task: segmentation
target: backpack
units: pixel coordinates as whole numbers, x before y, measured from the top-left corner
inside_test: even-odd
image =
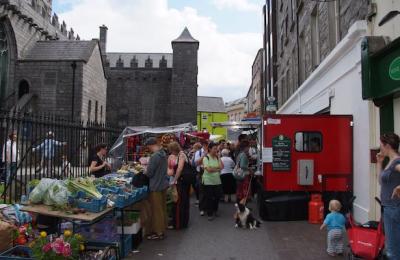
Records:
[[[184,153],[185,156],[187,160],[185,161],[180,178],[181,182],[188,185],[194,184],[196,181],[196,173],[197,175],[196,167],[191,164],[193,163],[189,163],[189,160],[187,154]],[[177,164],[179,165],[179,157],[181,156],[178,156]]]

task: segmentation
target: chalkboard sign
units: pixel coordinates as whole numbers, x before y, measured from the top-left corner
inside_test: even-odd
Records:
[[[290,171],[291,167],[291,139],[282,135],[275,137],[272,140],[273,159],[272,163],[272,167],[273,171]]]

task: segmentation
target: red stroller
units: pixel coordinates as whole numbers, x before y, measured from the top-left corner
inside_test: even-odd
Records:
[[[354,221],[353,216],[349,213],[348,218],[347,233],[349,241],[349,245],[348,249],[346,253],[347,259],[364,259],[368,260],[381,259],[385,259],[383,253],[385,237],[384,236],[382,221],[370,221],[362,225],[358,224]],[[380,204],[380,200],[377,198],[375,198],[379,204]],[[351,200],[354,201],[355,197]]]

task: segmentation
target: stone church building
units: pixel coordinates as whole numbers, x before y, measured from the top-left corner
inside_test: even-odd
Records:
[[[197,58],[199,42],[193,38],[186,27],[178,38],[172,41],[173,53],[126,53],[106,52],[107,28],[103,25],[100,29],[100,45],[104,48],[101,52],[106,53],[106,68],[108,80],[107,89],[107,119],[112,124],[122,127],[127,125],[164,126],[190,122],[195,124],[197,111]]]
[[[175,124],[196,121],[197,93],[197,51],[200,43],[192,37],[186,28],[182,35],[172,42],[173,53],[108,53],[106,49],[107,43],[107,30],[105,26],[100,27],[100,38],[87,41],[81,40],[71,27],[68,31],[65,22],[60,23],[56,14],[52,15],[52,0],[0,0],[0,109],[34,113],[43,112],[77,120],[107,123],[121,127],[128,125],[145,125],[154,126]]]

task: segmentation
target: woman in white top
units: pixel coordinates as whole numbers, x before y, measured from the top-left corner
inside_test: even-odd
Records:
[[[230,151],[227,149],[223,149],[221,153],[222,157],[221,158],[222,164],[223,162],[224,167],[221,171],[221,178],[222,186],[224,194],[224,198],[225,202],[231,202],[231,195],[236,193],[236,182],[233,176],[233,170],[235,166],[235,163],[230,156],[229,157]]]

